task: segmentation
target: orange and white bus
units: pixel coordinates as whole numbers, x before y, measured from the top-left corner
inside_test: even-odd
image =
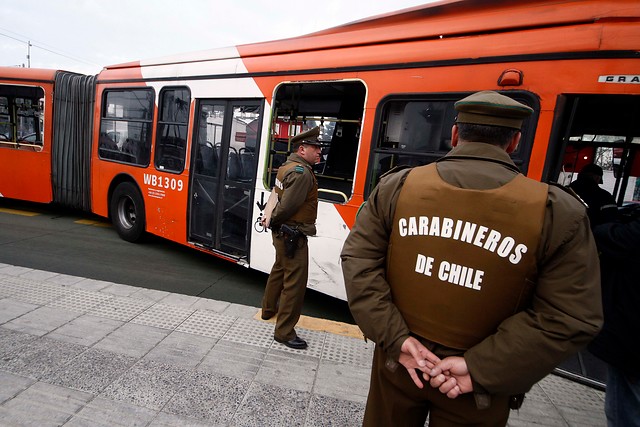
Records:
[[[0,68],[0,195],[9,198],[65,205],[109,217],[122,238],[135,242],[145,231],[267,273],[275,257],[268,232],[258,225],[278,168],[290,151],[290,137],[315,124],[322,127],[321,139],[329,143],[316,170],[320,189],[318,235],[310,240],[310,288],[345,300],[339,253],[358,211],[382,173],[397,165],[421,165],[439,158],[449,150],[455,101],[478,90],[496,90],[531,106],[536,111],[524,126],[522,142],[512,158],[526,175],[539,180],[568,182],[583,164],[596,161],[604,165],[619,204],[630,200],[640,167],[636,154],[640,136],[640,3],[636,0],[562,1],[506,1],[448,0],[378,16],[296,38],[211,50],[105,67],[96,77],[59,71],[12,68]]]

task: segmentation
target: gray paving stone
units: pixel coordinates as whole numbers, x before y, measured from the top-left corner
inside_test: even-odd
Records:
[[[190,371],[184,376],[183,385],[163,409],[164,412],[190,417],[216,424],[225,425],[229,422],[241,403],[250,385],[249,381],[229,377],[207,372],[198,372]]]
[[[0,300],[0,325],[7,322],[19,317],[29,312],[34,310],[40,306],[28,303],[11,298],[4,298]]]
[[[257,314],[258,310],[256,307],[253,307],[239,304],[235,304],[231,303],[223,312],[224,315],[243,318],[248,319],[253,319],[256,314]]]
[[[18,300],[33,304],[43,305],[54,301],[63,297],[69,293],[69,290],[56,285],[50,285],[45,283],[33,281],[20,277],[19,279],[26,282],[24,287],[19,291],[15,293],[12,297]]]
[[[531,398],[527,395],[523,404],[519,410],[510,411],[509,424],[514,426],[531,425],[565,426],[566,424],[558,410],[550,401],[543,401]]]
[[[3,324],[3,327],[22,332],[40,336],[47,334],[65,324],[77,317],[79,313],[70,312],[66,310],[52,307],[43,306],[29,312],[13,320]]]
[[[268,348],[273,344],[273,325],[250,319],[242,318],[238,318],[225,334],[222,338],[226,340],[239,343],[253,345]]]
[[[131,320],[131,322],[160,328],[173,330],[191,315],[196,310],[157,303],[156,303]]]
[[[97,395],[118,378],[138,360],[124,355],[101,350],[89,349],[72,360],[62,368],[52,373],[46,382],[56,385],[83,391]]]
[[[148,353],[144,358],[163,363],[177,365],[182,367],[191,368],[195,368],[209,351],[212,349],[217,339],[175,331],[171,333]]]
[[[63,274],[58,274],[48,278],[46,280],[47,283],[59,284],[68,287],[72,286],[72,285],[85,279],[82,277],[75,276]]]
[[[131,323],[126,323],[94,345],[93,348],[115,352],[137,358],[141,358],[146,354],[168,335],[172,331],[149,326]]]
[[[95,306],[88,311],[89,314],[100,316],[122,321],[128,321],[139,315],[152,305],[153,301],[142,300],[129,297],[114,296],[114,297],[107,300]]]
[[[92,394],[67,389],[48,384],[37,382],[14,398],[4,403],[0,408],[0,418],[5,425],[36,426],[60,426],[68,420],[88,402],[94,398]]]
[[[223,301],[214,300],[206,298],[201,298],[191,307],[198,310],[205,310],[212,311],[217,313],[221,313],[225,311],[231,304],[231,303]]]
[[[177,331],[185,332],[215,338],[219,338],[223,337],[235,322],[237,318],[228,316],[213,312],[201,309],[197,310],[176,328]]]
[[[137,291],[130,295],[133,298],[156,302],[160,301],[167,296],[169,292],[151,289],[139,288]]]
[[[375,344],[371,341],[366,342],[360,338],[355,338],[331,334],[326,334],[324,345],[321,358],[324,360],[370,368],[371,366]]]
[[[559,406],[570,406],[574,408],[581,409],[588,411],[603,410],[604,403],[597,392],[593,389],[584,385],[575,382],[563,380],[560,376],[550,375],[539,382],[540,386],[549,397],[554,405]]]
[[[237,427],[272,426],[303,426],[309,405],[310,393],[254,382],[251,385],[243,402],[229,425]]]
[[[267,354],[255,377],[255,381],[265,384],[273,385],[297,390],[306,392],[310,392],[314,384],[318,367],[318,360],[315,359],[271,349]]]
[[[309,350],[293,350],[273,341],[273,324],[254,319],[257,308],[198,298],[178,296],[169,297],[169,293],[20,268],[0,263],[0,426],[199,426],[348,426],[361,424],[369,381],[373,344],[362,340],[299,328],[298,334],[309,341]],[[521,410],[512,412],[508,426],[605,426],[604,393],[554,375],[550,375],[532,387]],[[130,322],[131,316],[143,317],[139,307],[154,308],[143,323]]]
[[[80,289],[71,289],[66,295],[49,303],[48,306],[62,309],[73,312],[86,313],[94,307],[113,297],[113,296],[106,294],[101,294],[97,292],[88,291]]]
[[[173,293],[170,293],[164,298],[159,302],[162,304],[185,308],[190,308],[201,299],[198,297]]]
[[[80,345],[62,342],[45,338],[41,338],[30,342],[15,350],[5,355],[0,361],[0,370],[8,371],[16,374],[38,379],[47,380],[52,374],[52,373],[63,367],[79,354],[87,348]]]
[[[47,336],[50,338],[86,346],[91,346],[124,324],[124,322],[86,314],[76,318],[52,332]]]
[[[187,371],[168,365],[146,360],[141,360],[127,371],[117,380],[102,392],[101,396],[107,398],[126,402],[135,405],[157,410],[161,409],[180,389]]]
[[[71,418],[65,425],[65,427],[110,427],[117,426],[132,427],[145,426],[152,421],[156,415],[156,411],[122,402],[105,399],[100,397],[96,397]]]
[[[0,371],[0,405],[6,401],[14,397],[35,383],[35,380],[6,372]]]
[[[305,427],[358,427],[362,426],[365,407],[364,403],[353,402],[320,395],[313,395],[311,399],[310,406],[306,420]]]
[[[20,275],[20,277],[40,281],[45,281],[59,275],[59,273],[51,272],[40,270],[32,270]]]
[[[362,403],[366,402],[369,387],[370,377],[370,369],[359,366],[349,365],[326,361],[321,361],[319,365],[317,376],[313,389],[314,393],[339,399],[353,401]]]
[[[159,412],[154,420],[147,427],[215,427],[215,425],[210,422],[197,420],[189,417]]]
[[[17,350],[24,345],[37,339],[38,337],[34,335],[24,333],[0,327],[0,359],[5,356],[5,355]]]
[[[224,340],[220,340],[203,359],[197,369],[209,372],[215,372],[226,375],[246,379],[253,379],[256,375],[267,353],[268,349],[266,348],[231,342]]]
[[[140,289],[134,286],[119,284],[113,283],[108,286],[100,290],[101,293],[105,293],[116,296],[128,297],[137,292]]]
[[[607,427],[607,422],[604,410],[592,409],[585,409],[560,405],[557,406],[560,413],[570,426]]]
[[[114,284],[111,282],[97,280],[93,279],[85,278],[84,279],[74,283],[69,286],[74,287],[72,288],[88,291],[94,292],[102,290]]]
[[[0,273],[1,273],[8,276],[19,276],[34,270],[30,268],[29,268],[10,265],[4,265],[6,266],[0,268]]]

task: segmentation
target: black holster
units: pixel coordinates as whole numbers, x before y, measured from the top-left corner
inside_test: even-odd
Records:
[[[299,246],[299,241],[304,238],[304,234],[297,229],[285,224],[281,224],[279,230],[279,232],[282,236],[284,240],[285,251],[285,255],[289,258],[294,258],[295,253]]]

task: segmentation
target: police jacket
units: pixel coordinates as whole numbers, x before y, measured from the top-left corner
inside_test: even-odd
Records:
[[[589,346],[589,350],[598,357],[628,375],[640,378],[640,287],[639,283],[640,267],[638,260],[640,256],[640,213],[627,223],[608,223],[594,228],[594,235],[601,254],[603,306],[604,310],[604,324],[601,332]]]
[[[285,223],[296,227],[306,235],[316,235],[315,221],[317,216],[318,190],[317,180],[310,164],[294,152],[280,168],[276,177],[275,190],[278,195],[278,202],[272,213],[271,224],[277,226]]]
[[[611,194],[599,186],[596,182],[589,178],[580,177],[569,185],[587,205],[587,211],[592,228],[600,224],[616,220],[617,216],[617,205],[615,200]]]
[[[495,332],[463,352],[473,381],[487,392],[497,394],[514,394],[526,392],[564,359],[586,345],[599,330],[602,323],[602,312],[599,284],[599,264],[595,245],[584,206],[575,198],[558,187],[549,187],[540,242],[536,253],[537,277],[529,306],[500,323]],[[401,345],[411,332],[398,308],[394,305],[386,275],[387,248],[392,227],[396,202],[408,171],[402,171],[383,178],[361,210],[342,250],[341,257],[349,305],[354,318],[366,336],[382,348],[390,359],[398,361]],[[486,190],[503,186],[515,178],[517,171],[508,154],[498,147],[482,143],[464,143],[446,155],[451,159],[437,164],[438,175],[447,183],[460,188]],[[421,341],[441,358],[462,352],[436,343]],[[477,209],[492,209],[485,205]]]

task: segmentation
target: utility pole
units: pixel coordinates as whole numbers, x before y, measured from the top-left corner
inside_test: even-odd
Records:
[[[31,44],[29,39],[28,44],[28,52],[27,56],[28,64],[28,68],[30,68],[30,49],[32,45]]]

